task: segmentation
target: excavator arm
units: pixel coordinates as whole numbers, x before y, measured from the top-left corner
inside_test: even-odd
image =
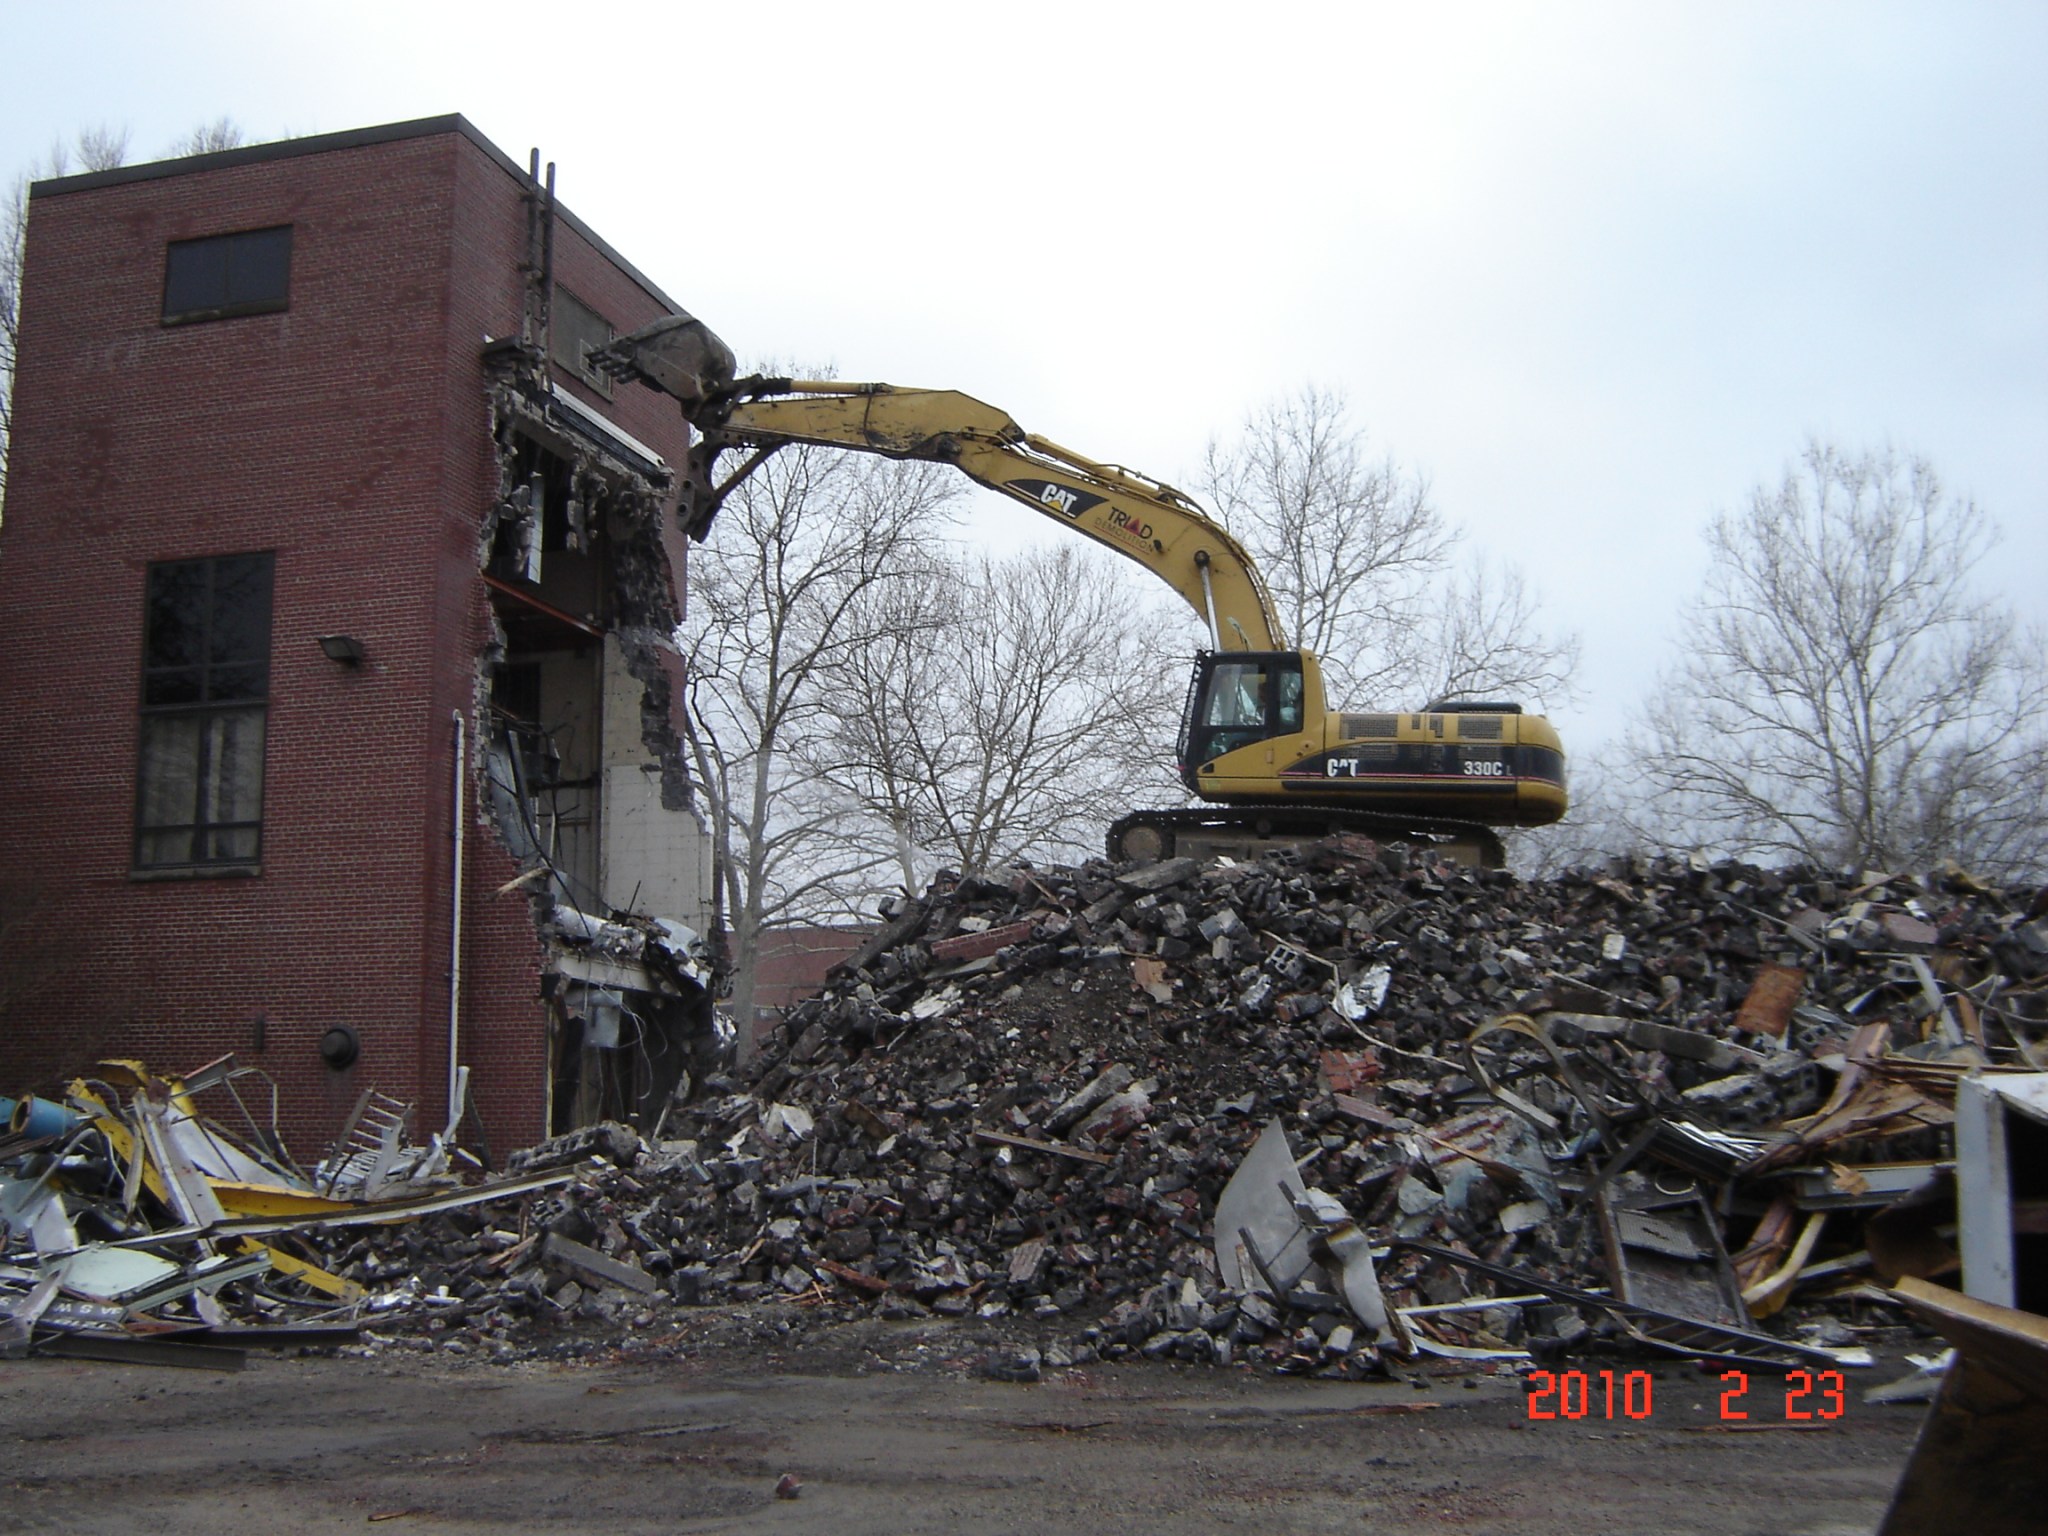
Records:
[[[701,425],[705,436],[692,452],[690,484],[699,507],[713,511],[735,480],[715,481],[717,458],[736,448],[767,449],[802,442],[949,464],[977,482],[1138,562],[1174,589],[1207,625],[1218,650],[1273,650],[1281,647],[1277,621],[1263,581],[1238,542],[1181,492],[1118,466],[1093,461],[1043,437],[1026,433],[1007,414],[960,392],[863,384],[775,379],[747,381]]]
[[[1231,535],[1182,492],[1122,467],[1095,461],[1022,429],[1008,414],[960,392],[895,387],[886,384],[758,378],[720,383],[721,365],[730,378],[731,354],[693,319],[673,317],[612,343],[597,359],[615,377],[640,380],[676,397],[702,438],[691,450],[685,481],[684,522],[692,537],[703,538],[725,496],[771,452],[790,444],[807,443],[951,465],[972,479],[1142,565],[1178,592],[1206,625],[1217,651],[1273,651],[1283,644],[1270,595],[1249,556]],[[733,454],[745,455],[734,468],[723,462]]]

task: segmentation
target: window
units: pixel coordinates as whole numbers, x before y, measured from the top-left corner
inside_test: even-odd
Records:
[[[610,400],[613,393],[613,382],[589,363],[589,353],[603,348],[614,339],[615,332],[608,321],[569,292],[558,287],[554,294],[550,320],[551,350],[554,361],[569,369],[582,381]]]
[[[274,556],[263,553],[155,563],[147,577],[135,857],[137,870],[199,869],[254,865],[259,858]]]
[[[1278,712],[1277,717],[1279,728],[1282,733],[1300,731],[1303,727],[1303,704],[1304,680],[1298,667],[1291,668],[1284,664],[1277,671]]]
[[[1192,737],[1183,744],[1183,763],[1199,764],[1267,737],[1267,667],[1264,661],[1219,661],[1202,676],[1202,696],[1193,702]]]
[[[1263,729],[1265,722],[1265,668],[1259,664],[1228,663],[1216,667],[1207,724],[1238,728]]]
[[[1301,653],[1277,652],[1204,656],[1196,671],[1177,744],[1184,778],[1213,759],[1248,746],[1304,730],[1305,682]]]
[[[218,236],[169,243],[167,250],[162,321],[167,325],[286,310],[292,239],[290,225]]]

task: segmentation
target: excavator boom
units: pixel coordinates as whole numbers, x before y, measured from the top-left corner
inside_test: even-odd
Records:
[[[1048,439],[1024,432],[1006,413],[959,392],[828,381],[749,380],[699,422],[705,436],[693,452],[693,494],[714,504],[731,485],[711,483],[710,466],[727,449],[801,443],[857,448],[891,457],[948,463],[972,479],[1140,564],[1173,588],[1210,630],[1212,646],[1220,650],[1272,650],[1283,645],[1271,598],[1245,550],[1178,490],[1118,466],[1093,461]]]

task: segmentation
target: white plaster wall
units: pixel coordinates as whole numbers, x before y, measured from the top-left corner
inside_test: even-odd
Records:
[[[667,810],[661,805],[659,772],[640,736],[640,705],[645,686],[628,672],[616,640],[606,638],[603,659],[603,767],[602,892],[607,905],[682,921],[708,935],[710,928],[709,839],[691,812]]]

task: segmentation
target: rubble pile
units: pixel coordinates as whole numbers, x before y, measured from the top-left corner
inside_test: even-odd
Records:
[[[2048,1060],[2048,929],[2040,909],[1952,871],[1928,879],[1840,878],[1666,860],[1531,884],[1347,836],[1246,864],[1189,861],[949,879],[896,904],[821,996],[796,1008],[748,1075],[669,1115],[658,1143],[614,1127],[535,1150],[529,1169],[600,1156],[563,1186],[388,1227],[325,1234],[326,1263],[346,1279],[417,1303],[387,1324],[502,1356],[648,1329],[679,1303],[788,1299],[814,1311],[996,1319],[1028,1343],[990,1366],[1000,1374],[1125,1353],[1357,1375],[1417,1356],[1526,1360],[1621,1335],[1675,1353],[1771,1363],[1835,1361],[1887,1281],[1954,1270],[1951,1105],[1964,1073],[2038,1072]],[[1804,1343],[1760,1322],[1798,1301]]]

